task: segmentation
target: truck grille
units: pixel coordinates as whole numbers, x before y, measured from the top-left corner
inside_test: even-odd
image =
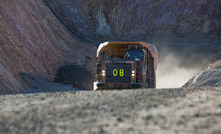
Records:
[[[131,64],[125,63],[108,63],[106,66],[106,82],[109,83],[130,83],[131,81]]]

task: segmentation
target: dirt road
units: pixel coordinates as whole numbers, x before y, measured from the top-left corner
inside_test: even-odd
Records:
[[[86,133],[95,134],[99,133],[103,134],[110,133],[116,134],[125,133],[137,134],[168,133],[200,133],[198,134],[207,133],[221,134],[221,89],[140,89],[138,90],[128,90],[92,91],[61,92],[53,93],[24,94],[12,95],[4,95],[0,96],[0,133],[39,133],[54,133],[52,134],[60,133],[64,134],[75,133]]]

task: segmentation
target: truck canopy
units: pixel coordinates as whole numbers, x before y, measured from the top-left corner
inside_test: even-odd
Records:
[[[155,46],[151,44],[148,44],[144,42],[105,42],[101,44],[100,45],[97,50],[97,56],[96,54],[98,61],[103,51],[108,50],[106,49],[111,48],[111,50],[113,54],[112,56],[114,57],[118,57],[123,58],[125,51],[128,50],[129,45],[139,45],[143,46],[144,49],[148,52],[149,52],[150,59],[154,66],[154,70],[155,70],[158,64],[158,52]]]

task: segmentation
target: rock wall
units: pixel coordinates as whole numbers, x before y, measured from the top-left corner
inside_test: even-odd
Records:
[[[210,87],[219,87],[220,89],[221,85],[221,60],[218,60],[218,61],[212,64],[204,71],[198,74],[188,81],[183,87],[188,88],[193,88]]]
[[[152,37],[174,38],[199,38],[204,36],[217,37],[221,37],[221,18],[220,20],[221,12],[221,4],[220,0],[198,0],[194,1],[184,0],[183,1],[177,0],[113,0],[74,0],[45,0],[72,31],[83,37],[93,41],[120,40],[147,40]]]
[[[52,82],[56,73],[57,68],[61,65],[71,63],[76,63],[85,66],[90,70],[94,70],[92,66],[86,57],[91,57],[95,53],[96,47],[92,44],[87,43],[80,41],[76,38],[71,35],[68,31],[57,19],[51,12],[45,4],[40,0],[29,0],[31,1],[21,0],[17,1],[13,0],[14,1],[7,1],[1,2],[0,7],[0,92],[6,92],[10,93],[15,92],[20,92],[26,87],[28,88],[24,81],[19,74],[22,72],[32,75],[36,75]]]

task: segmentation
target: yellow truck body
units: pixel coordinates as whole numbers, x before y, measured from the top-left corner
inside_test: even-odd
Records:
[[[103,89],[114,89],[137,88],[156,88],[156,74],[155,72],[157,67],[158,61],[158,53],[156,48],[154,45],[143,42],[104,42],[98,47],[97,52],[97,69],[96,80],[94,84],[94,90]]]

